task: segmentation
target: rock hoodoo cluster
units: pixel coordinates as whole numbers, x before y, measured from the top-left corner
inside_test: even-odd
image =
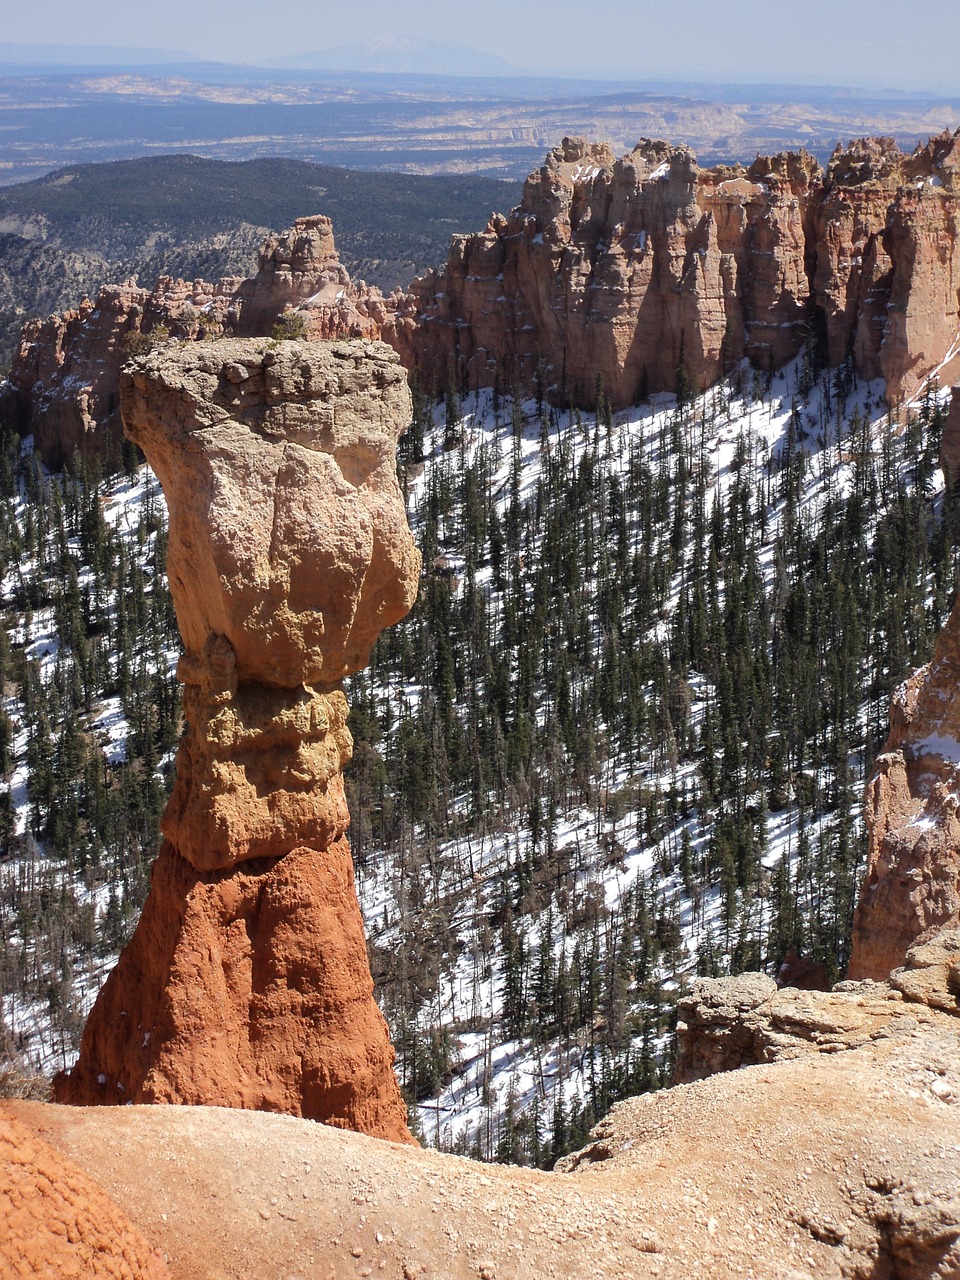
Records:
[[[303,323],[305,336],[322,340],[343,336],[378,339],[389,312],[380,291],[362,283],[355,285],[338,258],[331,220],[323,215],[296,219],[292,228],[266,240],[261,248],[257,275],[239,284],[229,304],[229,326],[237,336],[267,336],[286,310],[295,310]]]
[[[187,729],[177,757],[177,781],[161,825],[165,837],[139,927],[90,1014],[76,1067],[56,1082],[56,1097],[75,1103],[175,1102],[279,1110],[397,1140],[410,1140],[386,1028],[375,1003],[346,833],[348,821],[341,770],[351,751],[341,679],[364,666],[378,632],[404,615],[415,596],[419,567],[396,478],[395,443],[409,420],[410,395],[395,353],[381,344],[227,341],[167,346],[127,366],[122,379],[123,420],[163,483],[170,516],[168,575],[185,648],[180,665]]]
[[[454,236],[446,267],[419,279],[399,302],[394,332],[387,335],[428,384],[444,388],[452,377],[470,386],[529,386],[538,377],[553,397],[594,403],[598,377],[614,405],[633,403],[644,390],[674,390],[681,362],[691,379],[706,387],[744,353],[761,368],[777,367],[796,354],[811,334],[824,342],[833,365],[850,355],[864,378],[885,378],[888,399],[909,396],[932,370],[952,368],[960,317],[960,240],[958,236],[960,137],[944,133],[906,157],[890,139],[867,139],[836,150],[825,172],[804,152],[759,158],[751,165],[700,170],[689,148],[645,140],[619,160],[606,145],[567,138],[526,182],[521,205],[507,217],[495,215],[481,234]]]
[[[780,367],[812,339],[833,365],[851,357],[863,378],[884,380],[888,400],[910,397],[933,371],[945,380],[960,371],[960,135],[944,133],[905,156],[890,139],[865,139],[837,149],[824,172],[806,152],[759,157],[752,165],[701,169],[689,148],[645,139],[620,160],[603,144],[568,137],[526,182],[521,205],[508,215],[494,214],[484,232],[453,237],[446,265],[385,300],[377,289],[352,283],[338,258],[328,218],[308,216],[264,243],[255,277],[212,284],[161,279],[152,292],[128,284],[103,290],[96,303],[25,327],[6,390],[2,412],[35,435],[44,458],[51,466],[119,437],[117,376],[131,345],[163,325],[184,341],[220,333],[263,337],[292,310],[309,338],[383,337],[427,388],[540,385],[552,399],[594,405],[599,387],[616,407],[636,402],[646,391],[675,390],[681,365],[691,383],[707,387],[745,355],[763,369]]]

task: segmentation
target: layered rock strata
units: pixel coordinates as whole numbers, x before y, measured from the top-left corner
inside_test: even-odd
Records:
[[[161,278],[153,290],[138,287],[134,281],[102,288],[95,302],[85,298],[78,308],[25,324],[10,372],[6,414],[23,434],[33,433],[36,446],[49,466],[58,468],[71,461],[76,453],[91,457],[118,448],[120,438],[119,369],[135,347],[160,331],[182,339],[201,339],[221,331],[228,304],[239,281],[226,279],[216,285]]]
[[[960,253],[957,194],[958,135],[942,134],[906,157],[889,139],[868,139],[837,150],[824,173],[806,152],[759,158],[753,165],[700,170],[690,149],[647,140],[618,160],[605,145],[568,137],[527,181],[521,205],[507,217],[495,215],[481,234],[454,237],[445,268],[413,282],[387,335],[429,386],[544,386],[554,399],[594,403],[599,385],[617,407],[634,402],[643,391],[675,390],[681,364],[690,381],[706,387],[744,353],[761,368],[777,367],[796,354],[810,336],[822,335],[832,364],[852,356],[862,377],[884,379],[889,400],[910,396],[933,370],[954,368],[960,315]]]
[[[483,233],[453,236],[446,265],[385,300],[376,289],[351,282],[336,253],[331,224],[325,216],[306,217],[264,243],[255,277],[211,284],[161,280],[151,293],[130,285],[104,290],[96,303],[25,328],[0,408],[22,431],[31,430],[51,466],[116,439],[118,370],[131,341],[162,326],[183,340],[218,332],[265,336],[291,311],[307,337],[383,337],[427,388],[499,386],[503,390],[541,388],[555,401],[594,404],[600,389],[616,407],[634,403],[648,391],[676,390],[681,365],[691,386],[707,387],[745,355],[764,370],[781,366],[811,340],[833,365],[850,357],[863,378],[883,380],[891,403],[913,395],[931,373],[944,381],[960,371],[960,238],[958,234],[958,134],[943,133],[905,156],[890,139],[863,139],[837,149],[824,172],[805,151],[758,158],[752,165],[701,169],[689,148],[646,139],[618,160],[607,145],[568,137],[526,182],[521,204],[509,214],[494,214]]]
[[[85,299],[77,309],[28,323],[23,330],[3,396],[2,413],[22,433],[33,432],[36,445],[47,464],[58,469],[77,453],[90,457],[117,447],[120,439],[119,370],[132,353],[164,340],[196,341],[227,335],[267,336],[286,312],[295,311],[304,336],[322,339],[341,337],[378,338],[386,316],[386,305],[378,290],[352,283],[337,254],[330,220],[321,216],[296,220],[293,228],[266,240],[260,251],[258,274],[247,280],[229,276],[215,283],[161,277],[151,291],[132,282],[103,288],[95,302]]]
[[[140,924],[90,1014],[76,1068],[56,1082],[57,1098],[76,1103],[172,1102],[283,1111],[400,1140],[410,1140],[385,1025],[375,1004],[346,833],[348,819],[341,769],[352,751],[341,679],[364,666],[378,632],[404,615],[415,596],[419,567],[396,478],[395,445],[410,416],[410,395],[396,355],[382,344],[227,341],[167,347],[141,357],[123,372],[121,391],[125,429],[144,451],[164,487],[170,513],[168,575],[185,650],[177,672],[184,683],[186,731],[178,753],[176,784],[161,825],[165,836]]]

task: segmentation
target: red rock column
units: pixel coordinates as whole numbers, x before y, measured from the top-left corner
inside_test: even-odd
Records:
[[[348,842],[342,768],[352,752],[341,678],[365,665],[377,633],[403,616],[415,596],[419,568],[395,474],[395,443],[410,417],[409,393],[396,356],[381,343],[277,344],[258,340],[186,345],[147,355],[122,378],[124,427],[143,449],[163,484],[170,512],[168,575],[186,651],[179,667],[187,726],[177,757],[177,780],[162,822],[164,839],[139,927],[101,993],[84,1033],[78,1064],[55,1082],[57,1100],[85,1104],[156,1102],[244,1107],[290,1113],[396,1140],[411,1141],[386,1026],[375,1003]]]

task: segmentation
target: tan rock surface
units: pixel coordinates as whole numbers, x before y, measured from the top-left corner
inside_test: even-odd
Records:
[[[833,1036],[833,1049],[748,1067],[621,1103],[595,1131],[593,1143],[553,1174],[495,1166],[394,1146],[276,1116],[199,1109],[131,1108],[99,1112],[19,1104],[16,1113],[98,1180],[168,1257],[172,1274],[181,1280],[263,1280],[294,1276],[417,1278],[614,1277],[798,1279],[804,1277],[917,1280],[960,1275],[960,1018],[893,999],[896,1016],[853,1044],[845,1033]],[[829,997],[836,1011],[852,997],[842,992]],[[837,1015],[845,1027],[860,1018],[847,1012]],[[831,1014],[819,1007],[824,1030]]]
[[[809,1054],[832,1054],[862,1047],[873,1041],[898,1035],[905,1029],[936,1024],[931,1009],[960,1016],[960,930],[947,930],[909,949],[905,964],[892,972],[888,982],[847,980],[828,992],[777,986],[767,975],[752,972],[725,979],[698,979],[678,1006],[676,1082],[684,1084],[748,1065],[776,1062]],[[954,1028],[960,1038],[960,1021]]]
[[[257,275],[239,285],[230,305],[230,326],[237,336],[265,336],[289,309],[303,320],[307,337],[322,339],[341,337],[378,339],[387,312],[381,293],[362,282],[354,285],[336,250],[331,220],[321,215],[296,219],[292,228],[267,239],[261,248]]]
[[[134,345],[162,326],[181,339],[197,339],[220,331],[231,295],[239,282],[227,278],[216,285],[161,278],[152,291],[130,282],[103,288],[94,303],[85,299],[77,309],[28,323],[23,329],[10,371],[13,411],[20,430],[33,433],[36,445],[48,466],[59,467],[71,461],[76,451],[89,457],[118,449],[121,430],[118,392],[119,370]]]
[[[85,299],[77,309],[25,325],[12,366],[4,411],[23,433],[32,431],[45,463],[55,468],[71,461],[75,450],[90,457],[120,446],[119,370],[132,351],[166,335],[181,341],[202,340],[223,335],[268,336],[285,311],[294,310],[303,323],[305,336],[317,339],[344,337],[377,338],[387,317],[387,305],[377,289],[352,283],[336,252],[330,220],[321,216],[296,220],[294,227],[263,243],[257,275],[245,281],[231,276],[214,283],[160,277],[152,291],[133,282],[103,287],[95,303]]]
[[[161,825],[166,836],[138,930],[102,991],[86,1028],[77,1065],[55,1083],[58,1099],[78,1103],[161,1101],[264,1108],[356,1127],[379,1136],[410,1140],[386,1028],[375,1003],[348,846],[343,838],[348,821],[341,770],[352,749],[340,679],[364,666],[377,634],[407,612],[418,588],[419,559],[408,528],[395,470],[396,442],[410,419],[410,394],[395,354],[381,344],[229,341],[173,345],[144,355],[123,374],[124,422],[162,481],[169,508],[168,576],[185,648],[179,667],[187,726],[177,757],[177,780]]]
[[[955,608],[937,641],[932,662],[915,673],[893,694],[889,738],[876,762],[866,790],[865,813],[869,834],[868,867],[855,914],[849,977],[883,978],[902,963],[914,941],[928,941],[941,930],[960,927],[960,652],[960,612]]]

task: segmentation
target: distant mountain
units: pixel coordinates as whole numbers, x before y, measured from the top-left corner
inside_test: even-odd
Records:
[[[482,52],[464,44],[403,37],[383,37],[372,40],[350,43],[328,49],[266,60],[262,64],[277,67],[334,70],[348,70],[379,73],[404,73],[454,75],[497,76],[516,74],[516,68],[499,56]]]
[[[190,63],[198,61],[195,56],[182,50],[150,49],[135,47],[99,45],[81,46],[0,43],[0,66],[44,67],[63,66],[72,68],[114,66],[137,67]]]

